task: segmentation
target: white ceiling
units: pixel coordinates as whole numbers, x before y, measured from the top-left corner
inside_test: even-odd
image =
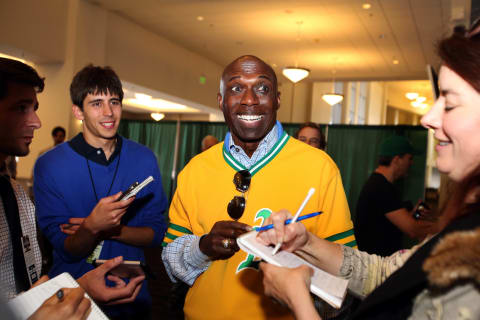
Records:
[[[88,0],[120,15],[181,46],[197,53],[223,66],[244,53],[257,55],[275,67],[278,74],[286,65],[294,65],[298,56],[298,64],[312,70],[309,80],[332,80],[332,70],[336,69],[336,79],[409,80],[414,79],[426,79],[425,64],[437,64],[434,51],[434,44],[448,29],[452,8],[452,1],[456,3],[456,14],[468,17],[469,9],[458,5],[469,1],[457,0],[308,0],[202,0]],[[369,10],[361,9],[364,2],[372,4]],[[197,16],[203,16],[203,21],[198,21]],[[399,60],[395,65],[392,60]],[[303,22],[299,28],[298,21]]]

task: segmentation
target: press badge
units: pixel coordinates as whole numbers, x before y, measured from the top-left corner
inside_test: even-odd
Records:
[[[25,261],[26,269],[28,276],[30,284],[31,285],[36,282],[39,278],[39,274],[37,272],[35,262],[34,252],[31,246],[30,240],[28,235],[26,235],[21,237],[22,246],[24,259]]]
[[[101,241],[96,247],[89,257],[87,258],[86,262],[92,264],[94,260],[96,260],[100,257],[100,253],[101,253],[104,242],[105,241]]]

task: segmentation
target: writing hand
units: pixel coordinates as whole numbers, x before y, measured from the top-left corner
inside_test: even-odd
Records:
[[[294,223],[285,225],[285,221],[293,216],[286,210],[282,210],[273,214],[266,220],[264,224],[273,224],[275,228],[268,230],[259,232],[257,239],[265,245],[274,245],[278,243],[282,243],[282,250],[292,252],[304,246],[308,240],[308,233],[305,227],[302,223]]]
[[[63,296],[60,300],[56,294],[52,296],[43,303],[29,319],[30,320],[40,320],[44,319],[55,320],[79,320],[88,318],[91,308],[91,301],[84,296],[85,291],[81,287],[77,288],[62,288]]]

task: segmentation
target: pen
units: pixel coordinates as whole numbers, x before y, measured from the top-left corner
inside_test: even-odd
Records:
[[[297,211],[294,217],[291,221],[291,223],[295,223],[297,220],[301,212],[304,208],[311,197],[315,191],[315,188],[310,188],[306,197]],[[277,243],[273,251],[272,250],[272,255],[275,255],[278,251],[280,248],[282,244],[282,242],[278,242],[280,243]]]
[[[300,221],[314,217],[319,215],[323,212],[321,210],[320,212],[316,212],[308,214],[303,215],[298,217],[297,222]],[[273,224],[269,224],[261,227],[255,227],[254,229],[259,232],[271,229],[274,227]],[[285,221],[285,225],[292,223],[292,219],[288,219]]]

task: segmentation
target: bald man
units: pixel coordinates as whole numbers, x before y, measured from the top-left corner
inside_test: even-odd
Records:
[[[201,145],[201,152],[202,152],[208,149],[218,143],[218,139],[214,136],[210,135],[206,135],[202,140]]]
[[[325,212],[317,218],[304,221],[307,229],[320,237],[351,246],[356,246],[349,210],[338,169],[333,161],[321,150],[312,148],[288,135],[276,119],[280,101],[276,75],[272,68],[260,59],[253,56],[242,56],[225,67],[220,83],[220,91],[217,96],[219,107],[223,112],[229,130],[223,142],[216,145],[194,157],[178,176],[178,186],[169,211],[170,225],[164,241],[163,259],[168,273],[173,281],[181,280],[191,286],[187,295],[184,311],[186,319],[292,319],[290,312],[263,295],[262,276],[258,271],[254,257],[238,249],[236,237],[263,223],[271,212],[286,208],[293,212],[297,211],[311,186],[317,190],[303,212]]]

